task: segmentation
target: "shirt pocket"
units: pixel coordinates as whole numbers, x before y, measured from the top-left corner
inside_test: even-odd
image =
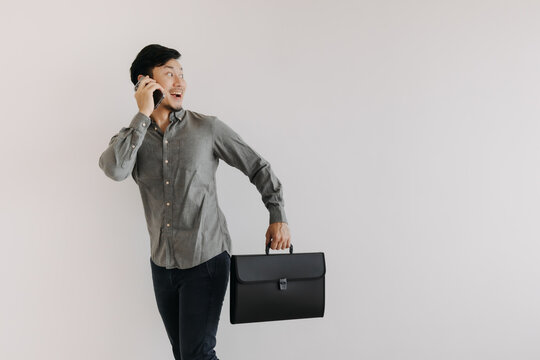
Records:
[[[139,150],[137,157],[137,171],[138,179],[144,183],[149,184],[154,183],[161,180],[162,176],[162,158],[161,149],[159,149],[154,145],[144,144]]]

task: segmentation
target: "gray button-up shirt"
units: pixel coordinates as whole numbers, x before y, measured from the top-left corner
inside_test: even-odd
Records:
[[[130,174],[139,187],[150,237],[151,258],[159,266],[184,269],[196,266],[225,251],[231,252],[231,240],[224,215],[219,207],[216,191],[215,173],[220,159],[242,171],[257,188],[270,215],[270,223],[287,222],[281,184],[273,172],[269,163],[243,141],[241,137],[227,125],[216,117],[183,109],[169,114],[170,122],[164,134],[152,119],[139,112],[133,118],[129,126],[123,128],[111,138],[108,146],[99,159],[99,165],[106,175],[116,181],[125,180]]]

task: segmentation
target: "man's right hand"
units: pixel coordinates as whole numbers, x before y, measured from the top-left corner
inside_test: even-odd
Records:
[[[140,82],[138,88],[135,93],[134,97],[135,96],[139,110],[140,112],[149,117],[154,110],[153,92],[158,89],[162,91],[165,94],[164,88],[152,78],[148,76],[143,77],[142,75],[139,75],[138,79],[144,78]]]

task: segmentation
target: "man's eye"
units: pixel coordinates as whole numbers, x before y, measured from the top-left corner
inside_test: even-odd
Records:
[[[184,75],[182,74],[179,76],[183,79],[184,79]],[[168,72],[167,75],[170,75],[168,74],[173,75],[173,73],[169,72]]]

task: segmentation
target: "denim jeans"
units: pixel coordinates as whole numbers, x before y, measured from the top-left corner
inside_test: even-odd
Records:
[[[168,269],[158,266],[150,258],[154,290],[158,308],[171,344],[175,360],[218,360],[214,349],[221,310],[229,279],[230,265],[230,254],[225,251],[202,264],[186,269]]]

